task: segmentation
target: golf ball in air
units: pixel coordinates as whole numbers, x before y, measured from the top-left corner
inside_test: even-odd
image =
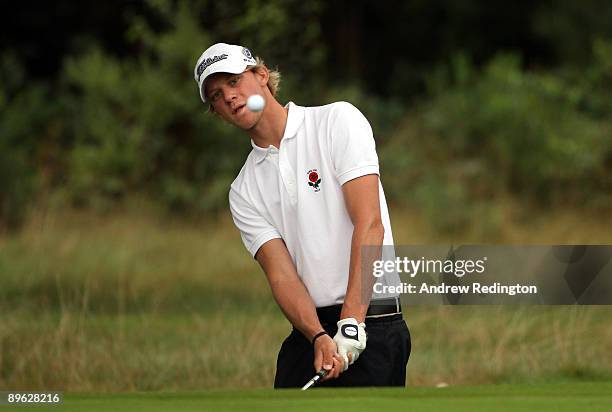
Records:
[[[264,98],[260,95],[259,94],[255,94],[250,96],[247,100],[247,105],[248,109],[254,112],[259,112],[263,110],[265,106],[265,102]]]

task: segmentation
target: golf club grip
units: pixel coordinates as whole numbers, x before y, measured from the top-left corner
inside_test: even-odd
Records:
[[[314,384],[318,383],[327,373],[327,371],[323,369],[322,369],[315,375],[314,380]]]

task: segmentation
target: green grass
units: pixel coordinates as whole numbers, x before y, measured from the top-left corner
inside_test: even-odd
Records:
[[[378,410],[387,412],[398,411],[456,411],[534,411],[543,412],[588,411],[592,412],[612,410],[612,383],[585,382],[577,383],[526,385],[487,385],[474,387],[412,388],[401,389],[389,388],[317,389],[304,392],[296,390],[250,390],[244,391],[234,390],[185,393],[146,393],[107,395],[66,395],[61,411],[112,411],[116,412],[159,411],[299,411],[324,410],[356,412]]]

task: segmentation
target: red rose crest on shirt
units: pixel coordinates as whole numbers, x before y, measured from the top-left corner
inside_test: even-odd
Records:
[[[319,176],[317,169],[312,169],[307,172],[308,176],[308,185],[314,188],[315,193],[316,192],[320,191],[320,187],[319,186],[321,182],[321,178]]]

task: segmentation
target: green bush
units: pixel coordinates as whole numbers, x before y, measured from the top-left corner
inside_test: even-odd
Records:
[[[75,140],[70,155],[70,169],[68,189],[76,202],[92,205],[107,205],[133,191],[149,193],[172,209],[187,207],[216,207],[225,203],[226,194],[221,195],[209,184],[219,176],[239,168],[243,153],[234,149],[233,140],[237,139],[236,133],[206,113],[206,108],[199,99],[192,77],[193,64],[204,46],[212,42],[207,34],[201,30],[185,3],[181,3],[171,30],[157,35],[144,26],[136,23],[130,35],[146,44],[146,50],[136,59],[117,60],[97,50],[67,61],[65,67],[65,81],[74,91],[72,112]]]
[[[55,114],[54,106],[49,103],[49,95],[47,89],[41,84],[31,84],[27,87],[21,64],[11,54],[0,55],[0,229],[13,229],[19,226],[27,214],[30,201],[39,188],[40,173],[36,160],[49,155],[47,145],[39,145],[38,142],[52,135],[53,122],[51,120]]]
[[[226,207],[228,187],[250,149],[247,136],[206,113],[206,108],[200,101],[192,76],[194,61],[206,46],[218,41],[246,44],[284,74],[279,100],[314,106],[340,100],[350,101],[363,111],[372,124],[381,160],[383,179],[389,200],[407,202],[422,209],[444,231],[460,230],[475,219],[486,217],[493,233],[500,214],[489,205],[491,199],[509,193],[543,205],[559,202],[579,204],[590,202],[606,205],[610,194],[612,161],[612,43],[602,40],[595,41],[590,64],[580,67],[568,65],[544,72],[526,70],[515,55],[500,55],[483,67],[475,68],[466,57],[456,56],[450,65],[432,71],[426,93],[408,107],[390,98],[370,96],[354,83],[329,85],[327,49],[320,22],[325,3],[275,0],[246,2],[240,7],[230,7],[222,2],[146,0],[147,17],[135,16],[126,35],[132,53],[119,58],[104,50],[95,40],[80,43],[80,53],[65,58],[60,77],[42,85],[28,80],[17,61],[4,55],[0,69],[0,226],[18,226],[35,194],[55,189],[78,205],[107,209],[132,193],[150,197],[171,212],[208,211]],[[392,76],[389,84],[396,86],[398,79]]]
[[[205,10],[213,10],[221,19],[208,29],[216,34],[228,32],[223,19],[232,19],[245,37],[240,42],[257,44],[259,53],[272,63],[289,45],[279,47],[279,41],[297,29],[289,23],[292,14],[299,14],[307,20],[317,13],[317,3],[306,5],[284,3],[280,1],[248,3],[240,16],[225,15],[232,10],[222,7],[211,9],[204,4],[195,5],[189,2],[151,1],[150,5],[167,26],[163,31],[153,31],[143,18],[136,18],[127,35],[141,50],[136,57],[119,60],[96,48],[82,55],[68,59],[65,64],[64,81],[72,97],[71,113],[73,144],[68,154],[69,164],[66,190],[76,204],[108,207],[131,192],[145,192],[173,211],[197,210],[204,211],[225,207],[230,183],[239,170],[250,149],[248,138],[241,132],[224,124],[207,112],[207,107],[200,101],[192,74],[195,61],[204,48],[219,40],[230,41],[231,37],[214,40],[198,20]],[[321,49],[315,47],[303,54],[300,68],[296,67],[294,77],[284,78],[284,86],[295,84],[321,62]],[[317,42],[319,33],[318,29],[307,31],[301,41]],[[309,96],[306,91],[299,96]],[[270,23],[262,27],[261,22]]]
[[[600,93],[591,93],[605,86],[604,80],[610,76],[609,61],[600,57],[588,81],[574,81],[560,74],[523,71],[518,57],[511,55],[499,55],[481,70],[474,69],[463,56],[456,57],[450,69],[437,71],[430,79],[430,98],[417,107],[397,131],[382,152],[383,163],[397,168],[387,185],[392,198],[409,201],[431,212],[437,210],[448,219],[435,219],[442,222],[442,229],[449,226],[447,221],[468,223],[475,210],[480,215],[483,203],[497,195],[509,192],[540,204],[597,202],[609,197],[612,150],[610,135],[611,119],[609,113],[603,116],[601,108],[610,103]]]

